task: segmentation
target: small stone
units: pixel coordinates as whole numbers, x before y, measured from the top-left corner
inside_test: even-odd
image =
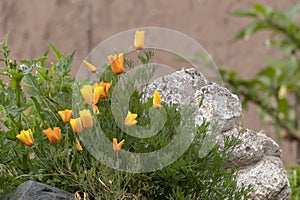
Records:
[[[70,200],[74,199],[72,194],[60,189],[44,184],[29,180],[18,186],[14,192],[9,199],[12,200]]]

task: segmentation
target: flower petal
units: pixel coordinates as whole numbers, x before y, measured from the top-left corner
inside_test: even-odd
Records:
[[[63,121],[63,122],[67,123],[71,121],[70,120],[72,115],[72,110],[66,110],[62,111],[58,111],[58,113]]]
[[[85,60],[83,60],[83,62],[88,69],[89,71],[93,73],[97,71],[97,68],[93,65]]]
[[[118,54],[120,55],[113,54],[115,55],[110,55],[109,54],[108,59],[110,62],[111,68],[113,72],[113,73],[117,74],[121,74],[123,72],[124,68],[124,60],[123,53]]]
[[[137,30],[135,34],[134,45],[134,47],[136,50],[140,50],[144,48],[144,41],[145,31],[141,31]]]
[[[137,114],[132,114],[129,110],[128,113],[124,121],[124,124],[127,126],[132,126],[137,123],[136,117],[137,119]]]
[[[155,90],[153,100],[153,107],[156,108],[160,108],[161,106],[161,101],[162,103],[161,97],[157,90]]]
[[[80,110],[79,114],[82,121],[84,127],[88,129],[91,129],[93,126],[93,118],[89,110],[85,109],[81,111]]]

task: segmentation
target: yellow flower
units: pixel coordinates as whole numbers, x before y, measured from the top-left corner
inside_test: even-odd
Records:
[[[137,30],[135,34],[134,45],[134,47],[136,50],[140,50],[144,48],[144,41],[145,31],[141,31]]]
[[[104,99],[107,97],[109,90],[112,84],[107,82],[101,82],[99,83],[94,85],[95,88],[99,86],[102,87],[103,87],[103,91],[100,93],[99,98]]]
[[[72,128],[75,133],[80,133],[82,130],[83,129],[82,126],[81,118],[80,117],[78,118],[73,119],[73,117],[70,121],[70,124]]]
[[[34,140],[33,135],[31,129],[26,130],[28,131],[23,130],[20,132],[21,133],[16,136],[17,140],[18,139],[27,146],[32,146],[34,144]]]
[[[59,127],[55,127],[52,131],[52,128],[49,128],[45,130],[43,130],[43,132],[47,137],[49,139],[50,143],[57,143],[57,141],[61,140],[61,131]]]
[[[84,85],[82,89],[80,91],[87,104],[92,105],[94,101],[94,98],[93,89],[91,85]]]
[[[96,67],[85,60],[83,60],[83,62],[88,69],[89,71],[93,73],[97,71],[97,68]]]
[[[287,93],[287,89],[286,85],[281,85],[278,93],[278,98],[280,99],[284,99],[285,98]]]
[[[96,107],[97,102],[98,104],[99,98],[106,98],[109,90],[111,86],[111,83],[101,82],[97,84],[92,85],[94,86],[88,85],[84,85],[82,89],[81,88],[81,93],[83,96],[87,104],[92,105],[93,110],[95,114],[99,114],[99,111],[97,105]]]
[[[102,86],[96,86],[94,89],[94,104],[97,104],[98,101],[101,96],[101,95],[104,91],[104,87]]]
[[[125,141],[125,139],[124,139],[119,143],[117,143],[117,138],[113,138],[113,149],[115,152],[119,152],[121,149]]]
[[[93,117],[91,115],[90,111],[86,109],[85,109],[81,111],[80,110],[79,114],[82,121],[83,125],[85,128],[90,129],[93,127]]]
[[[129,110],[128,113],[125,119],[124,124],[127,126],[131,126],[137,123],[136,117],[137,119],[137,114],[132,114]]]
[[[156,108],[160,108],[161,106],[161,101],[162,103],[161,97],[158,91],[156,90],[155,89],[153,100],[153,107]]]
[[[120,55],[113,54],[115,55],[110,55],[109,54],[108,59],[110,62],[111,68],[113,72],[113,73],[117,74],[121,74],[123,72],[124,68],[124,60],[123,53],[118,54]]]
[[[76,137],[76,144],[77,150],[81,152],[83,149],[78,139]]]
[[[63,122],[67,123],[71,121],[70,120],[72,115],[72,110],[66,110],[62,111],[58,111],[58,113],[63,121]]]

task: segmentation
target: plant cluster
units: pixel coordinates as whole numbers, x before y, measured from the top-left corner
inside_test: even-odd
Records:
[[[204,158],[199,156],[203,138],[207,133],[208,122],[194,128],[194,139],[188,150],[177,160],[164,168],[151,172],[133,173],[120,171],[112,168],[98,161],[88,150],[97,142],[97,129],[105,130],[105,134],[108,139],[107,149],[117,155],[122,160],[122,151],[130,151],[144,153],[156,150],[166,145],[178,134],[176,130],[182,121],[178,105],[162,103],[159,92],[155,91],[153,97],[141,101],[144,92],[129,87],[132,82],[128,81],[123,88],[118,86],[121,78],[126,76],[126,69],[133,68],[133,61],[126,58],[125,52],[119,54],[108,56],[109,65],[105,64],[100,67],[105,70],[101,77],[97,72],[97,68],[87,61],[83,61],[89,71],[96,76],[97,82],[85,81],[78,83],[70,75],[70,71],[75,52],[68,56],[64,55],[53,46],[40,59],[16,61],[10,58],[6,37],[2,43],[2,47],[0,93],[1,126],[0,139],[0,195],[8,194],[18,185],[27,180],[34,180],[61,188],[74,194],[78,200],[80,195],[87,199],[247,199],[250,189],[242,186],[238,186],[235,180],[236,174],[236,168],[225,169],[225,164],[229,162],[232,154],[232,150],[239,142],[234,138],[224,137],[224,147],[214,146]],[[127,134],[125,130],[134,130],[138,126],[148,126],[153,119],[152,115],[156,116],[165,115],[166,119],[163,127],[156,135],[149,138],[137,138]],[[138,60],[146,65],[154,54],[151,50],[144,50],[144,32],[137,31],[134,46],[137,51]],[[113,102],[112,98],[113,94],[120,95],[130,89],[127,109],[114,110],[112,104],[117,103],[123,107],[124,102],[121,96],[120,102]],[[54,53],[57,61],[48,63],[48,53]],[[121,120],[116,120],[112,112],[118,112]],[[153,71],[150,70],[145,78],[150,77]],[[92,139],[88,134],[96,134]]]

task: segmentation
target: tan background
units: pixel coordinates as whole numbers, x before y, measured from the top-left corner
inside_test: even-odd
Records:
[[[248,41],[239,41],[231,45],[230,41],[236,32],[252,20],[230,17],[227,13],[239,8],[250,8],[255,1],[249,0],[149,0],[96,0],[22,0],[0,0],[0,38],[2,39],[6,33],[10,31],[9,46],[14,57],[18,59],[32,59],[41,56],[48,48],[48,43],[52,43],[65,54],[69,54],[76,48],[77,52],[72,72],[73,76],[80,65],[81,60],[85,58],[89,51],[102,41],[112,35],[132,28],[154,26],[174,29],[192,37],[197,41],[212,55],[217,66],[226,66],[226,68],[238,70],[241,77],[251,77],[263,66],[266,60],[272,56],[280,57],[271,49],[264,46],[264,40],[268,34],[264,33],[257,34]],[[274,138],[271,127],[260,124],[257,112],[252,107],[244,112],[244,126],[257,131],[265,129],[268,135]],[[295,144],[283,144],[283,160],[286,165],[295,163]],[[285,8],[298,0],[261,0],[260,3],[279,9]]]

